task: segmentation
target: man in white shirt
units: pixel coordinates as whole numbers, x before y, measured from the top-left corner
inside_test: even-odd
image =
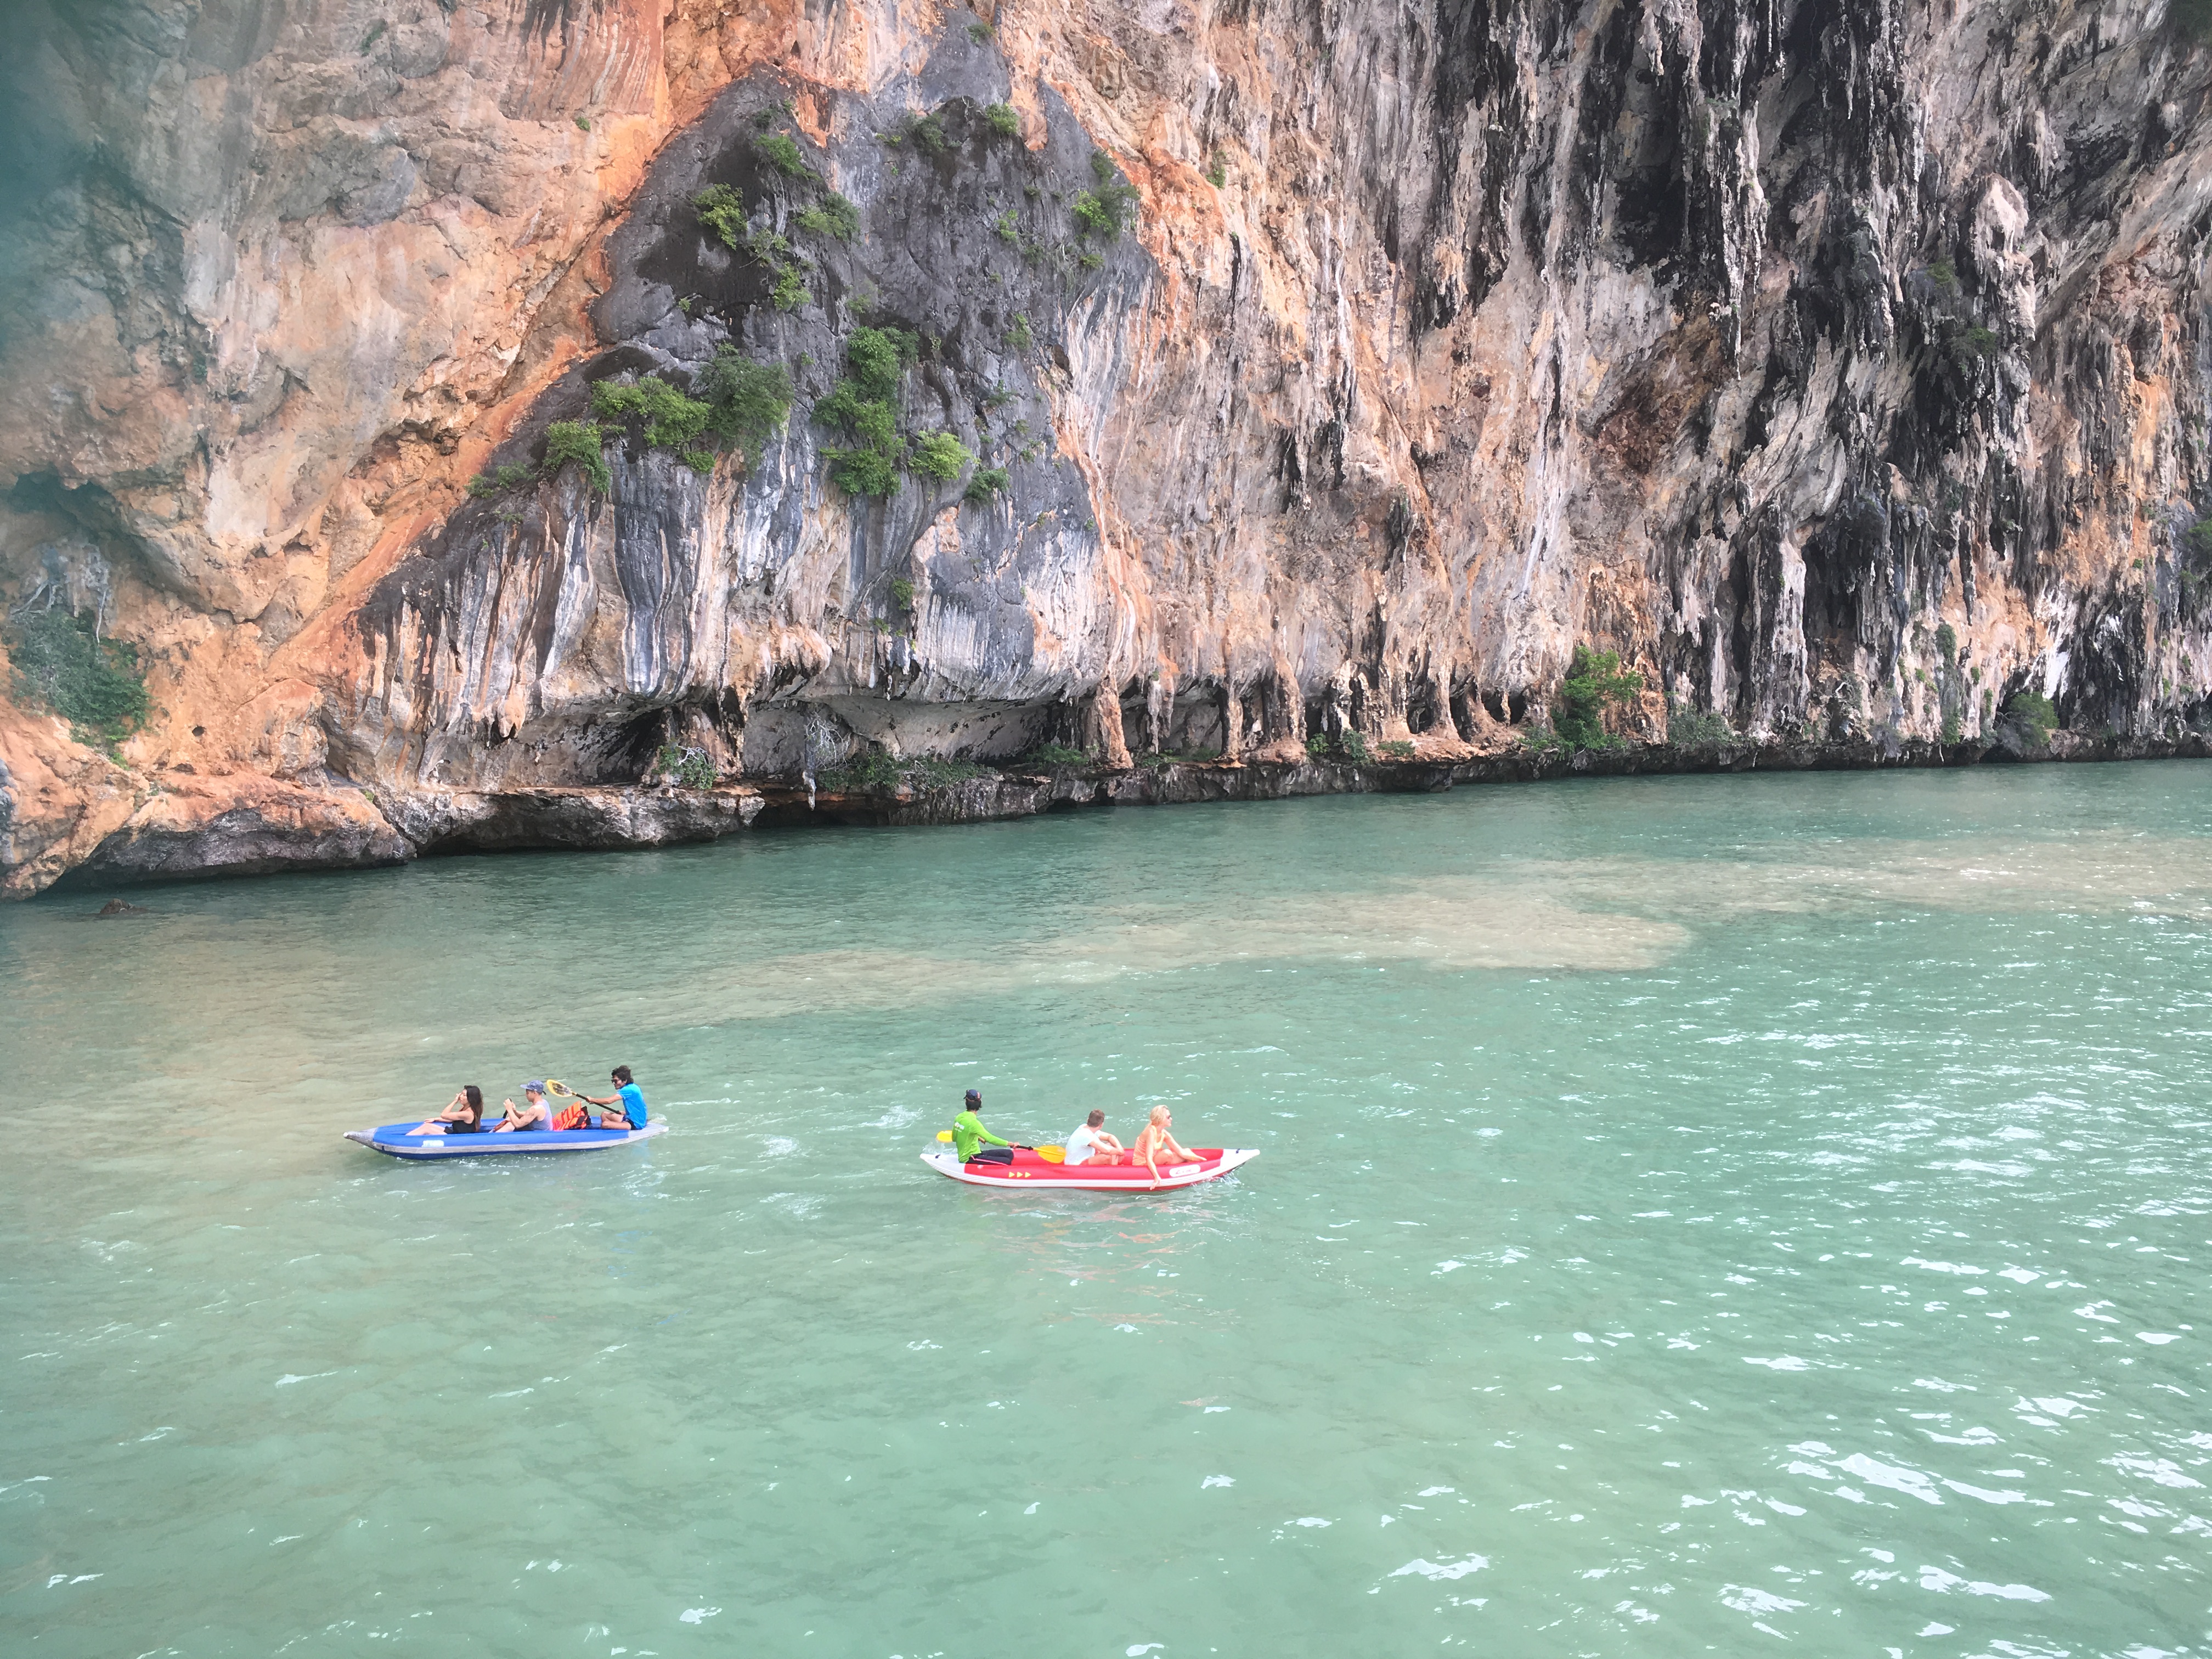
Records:
[[[1104,1118],[1103,1111],[1093,1109],[1089,1115],[1085,1124],[1073,1132],[1066,1140],[1066,1166],[1078,1166],[1095,1160],[1109,1164],[1118,1163],[1125,1150],[1117,1139],[1102,1129]]]

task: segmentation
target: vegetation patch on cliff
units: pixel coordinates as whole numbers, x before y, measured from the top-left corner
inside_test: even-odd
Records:
[[[1722,715],[1678,706],[1669,708],[1667,725],[1668,743],[1676,748],[1696,750],[1717,750],[1735,744],[1737,733]]]
[[[591,489],[603,495],[611,493],[612,477],[602,454],[603,434],[595,420],[555,422],[547,428],[544,470],[548,476],[556,475],[566,465],[573,462],[581,469]]]
[[[720,781],[720,770],[704,749],[669,744],[660,747],[647,774],[647,782],[658,781],[669,786],[698,789],[712,789]]]
[[[710,408],[709,428],[723,436],[757,452],[785,422],[794,397],[791,379],[781,365],[757,363],[744,358],[734,348],[724,344],[700,375],[697,386]]]
[[[643,437],[650,446],[688,449],[705,431],[714,411],[708,404],[690,398],[657,376],[649,374],[628,386],[600,381],[590,389],[592,413],[602,420],[624,422],[635,419],[641,422]]]
[[[1071,210],[1085,232],[1110,240],[1117,237],[1128,223],[1139,193],[1127,182],[1117,179],[1112,161],[1103,150],[1092,154],[1091,163],[1097,188],[1079,192],[1071,204]]]
[[[990,768],[972,762],[926,757],[904,758],[878,749],[854,756],[838,767],[822,771],[817,781],[819,788],[830,793],[890,793],[904,786],[925,792],[979,777],[996,775]]]
[[[151,707],[134,646],[99,635],[95,614],[51,608],[20,617],[7,632],[14,698],[25,705],[48,708],[70,722],[77,742],[106,749],[139,728]]]
[[[818,205],[800,210],[794,221],[800,228],[813,234],[830,235],[843,242],[851,242],[858,234],[860,224],[857,206],[843,195],[832,191]]]
[[[2051,733],[2058,727],[2058,714],[2051,699],[2033,690],[2021,690],[2006,700],[2002,713],[2027,752],[2039,753],[2047,749]]]
[[[901,472],[908,460],[908,445],[898,431],[896,403],[904,368],[919,356],[920,339],[904,330],[862,326],[854,330],[846,344],[847,374],[813,409],[816,421],[845,433],[850,447],[825,450],[833,481],[849,495],[888,496],[899,488]]]
[[[1596,652],[1579,644],[1575,648],[1567,677],[1561,687],[1554,727],[1559,740],[1573,749],[1606,749],[1614,744],[1603,722],[1607,712],[1624,706],[1644,689],[1642,675],[1622,669],[1617,651]]]
[[[1307,739],[1307,754],[1317,759],[1328,757],[1333,754],[1355,765],[1364,765],[1371,760],[1371,753],[1364,734],[1357,730],[1347,727],[1333,739],[1325,733],[1315,733]]]

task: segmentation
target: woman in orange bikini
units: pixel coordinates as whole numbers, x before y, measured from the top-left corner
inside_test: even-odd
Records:
[[[1170,1131],[1171,1114],[1164,1104],[1153,1106],[1147,1122],[1132,1152],[1131,1163],[1146,1163],[1156,1181],[1161,1177],[1158,1160],[1165,1156],[1171,1164],[1199,1162],[1198,1156],[1176,1141]]]

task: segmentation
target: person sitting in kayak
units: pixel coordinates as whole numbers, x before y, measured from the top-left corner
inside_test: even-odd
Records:
[[[442,1111],[407,1133],[416,1135],[482,1133],[483,1096],[478,1085],[470,1085],[463,1087]]]
[[[1199,1162],[1198,1156],[1176,1141],[1170,1131],[1171,1114],[1164,1103],[1153,1106],[1146,1128],[1141,1133],[1131,1158],[1132,1164],[1141,1161],[1148,1166],[1156,1180],[1159,1178],[1158,1159],[1165,1157],[1171,1164]]]
[[[953,1120],[952,1131],[957,1158],[963,1165],[973,1163],[1012,1164],[1013,1145],[994,1135],[985,1128],[979,1117],[981,1097],[979,1092],[970,1089],[964,1096],[963,1110]]]
[[[533,1079],[525,1085],[526,1103],[519,1108],[510,1098],[503,1102],[505,1117],[493,1132],[547,1131],[552,1130],[554,1113],[546,1097],[546,1084]]]
[[[1065,1167],[1074,1167],[1096,1160],[1109,1164],[1118,1164],[1126,1150],[1115,1136],[1103,1131],[1104,1114],[1094,1109],[1089,1115],[1085,1123],[1070,1134],[1066,1143]]]
[[[577,1097],[590,1105],[616,1109],[603,1114],[596,1126],[603,1129],[641,1129],[647,1127],[647,1108],[639,1086],[635,1084],[629,1066],[616,1066],[610,1079],[618,1087],[617,1095],[606,1097]]]

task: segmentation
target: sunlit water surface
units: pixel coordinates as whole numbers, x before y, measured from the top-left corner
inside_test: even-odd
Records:
[[[446,1653],[941,1656],[1733,1653],[2149,1656],[2205,1651],[2212,1523],[2206,1076],[2212,973],[2212,768],[2180,765],[1584,782],[1399,798],[1073,816],[957,830],[767,835],[664,854],[474,858],[379,873],[146,890],[147,917],[92,921],[100,895],[56,896],[0,913],[0,1045],[15,1125],[0,1181],[0,1641],[47,1656]],[[1165,1199],[973,1192],[916,1162],[971,1085],[1003,1133],[1057,1139],[1097,1105],[1126,1139],[1157,1100],[1188,1143],[1264,1148],[1239,1178]],[[504,1097],[533,1074],[594,1082],[629,1062],[672,1132],[614,1153],[422,1166],[378,1158],[338,1132],[432,1109],[465,1080]]]

